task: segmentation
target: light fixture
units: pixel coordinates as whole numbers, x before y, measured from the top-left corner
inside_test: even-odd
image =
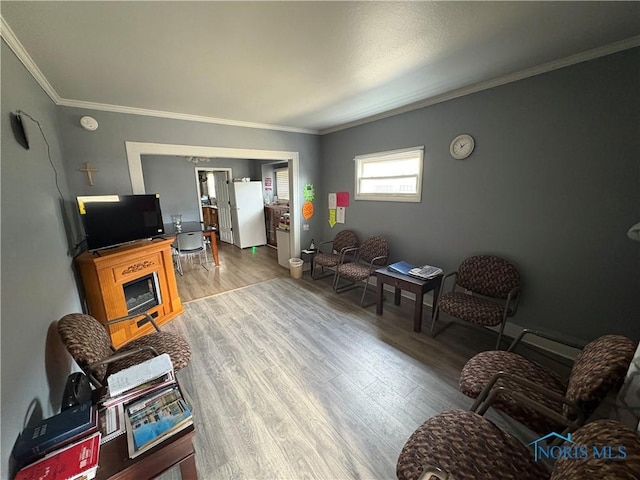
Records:
[[[98,126],[98,123],[96,119],[90,116],[83,116],[80,120],[80,124],[82,128],[89,131],[93,131],[97,130]]]
[[[629,238],[636,241],[640,241],[640,222],[631,227],[628,231],[627,234]]]
[[[187,161],[188,161],[197,165],[198,163],[205,162],[210,162],[210,158],[202,157],[187,157]]]

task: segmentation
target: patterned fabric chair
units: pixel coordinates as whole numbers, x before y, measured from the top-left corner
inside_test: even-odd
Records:
[[[512,351],[525,334],[534,334],[548,338],[550,336],[527,330],[516,339],[508,351],[493,351],[481,352],[470,359],[462,369],[459,384],[461,392],[476,400],[470,410],[478,411],[491,393],[495,391],[492,406],[519,421],[537,433],[544,434],[558,430],[558,423],[519,401],[512,393],[517,392],[525,395],[539,404],[579,424],[586,420],[594,412],[610,391],[616,391],[622,386],[627,371],[634,355],[636,344],[625,336],[609,335],[600,337],[585,346],[575,360],[567,384],[551,371],[517,354]]]
[[[460,265],[458,271],[447,274],[442,280],[443,289],[437,303],[431,330],[433,336],[440,311],[454,317],[481,326],[500,326],[496,347],[499,348],[506,320],[517,312],[520,294],[520,279],[519,274],[515,267],[507,261],[499,257],[491,255],[481,255],[468,258]],[[444,293],[444,285],[448,277],[452,277],[455,281],[450,292]]]
[[[364,288],[360,304],[363,305],[368,285],[369,278],[376,269],[386,265],[389,253],[389,246],[387,240],[380,236],[376,236],[366,239],[359,248],[348,248],[343,250],[343,260],[353,254],[353,261],[342,261],[336,268],[336,274],[334,282],[334,288],[338,294],[356,287],[358,282],[364,281]],[[350,283],[339,287],[340,278],[345,279]]]
[[[535,460],[533,446],[527,447],[518,440],[501,430],[485,418],[473,412],[453,410],[428,419],[409,438],[399,456],[396,469],[397,478],[401,480],[430,480],[434,478],[445,480],[540,480],[544,479],[559,480],[575,480],[594,479],[625,480],[638,479],[637,474],[640,470],[640,437],[629,428],[621,423],[613,420],[600,420],[581,427],[572,434],[573,445],[600,446],[608,445],[625,446],[627,457],[623,460],[615,461],[591,455],[587,458],[558,458],[551,473],[541,462]]]
[[[334,270],[329,274],[334,276],[335,283],[335,269],[343,258],[342,252],[346,249],[356,247],[360,244],[356,233],[350,230],[344,230],[337,233],[333,240],[325,241],[318,244],[318,250],[313,258],[314,266],[314,275],[318,270],[318,266],[323,274],[319,276],[313,276],[314,280],[326,277],[328,275],[324,273],[324,269],[329,268]],[[346,262],[351,260],[350,256],[343,259]]]
[[[157,331],[133,340],[117,350],[113,348],[109,335],[105,327],[94,318],[85,314],[75,313],[66,315],[58,321],[58,331],[62,341],[71,355],[93,384],[98,388],[104,386],[109,375],[163,353],[169,354],[175,370],[179,370],[189,364],[191,354],[189,345],[184,338],[176,334],[161,331],[150,315],[146,314],[133,315],[109,321],[107,325],[144,316],[151,323]]]
[[[564,457],[559,458],[556,462],[550,480],[575,480],[594,479],[617,480],[637,480],[640,475],[640,438],[637,433],[614,420],[607,419],[592,422],[582,427],[572,435],[572,443],[566,442],[561,446],[586,445],[590,446],[595,445],[599,447],[613,446],[615,456],[619,453],[614,446],[624,446],[626,455],[625,460],[611,460],[606,458],[598,459],[594,457],[582,461]]]

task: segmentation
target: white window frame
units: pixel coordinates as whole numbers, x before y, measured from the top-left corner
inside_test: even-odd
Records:
[[[282,199],[282,201],[289,201],[291,195],[289,181],[289,170],[287,166],[282,168],[278,168],[274,169],[274,179],[276,186],[276,193],[279,203]],[[286,198],[281,194],[280,189],[281,185],[284,188],[285,184],[278,181],[278,172],[285,172],[287,176],[286,189]]]
[[[415,147],[363,155],[358,155],[354,158],[355,170],[355,181],[354,196],[355,200],[387,201],[400,202],[421,202],[421,196],[424,156],[424,146]],[[368,163],[380,161],[385,161],[402,160],[416,155],[420,156],[419,167],[415,175],[417,184],[417,188],[416,193],[405,194],[401,193],[369,193],[365,194],[360,192],[360,180],[363,179],[362,172],[363,166]],[[392,177],[369,177],[372,178],[394,178]]]

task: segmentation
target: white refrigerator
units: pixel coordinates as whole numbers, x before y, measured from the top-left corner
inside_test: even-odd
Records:
[[[232,220],[233,244],[241,248],[244,248],[266,244],[266,231],[264,210],[262,182],[258,181],[250,182],[230,182],[229,186],[231,214]]]

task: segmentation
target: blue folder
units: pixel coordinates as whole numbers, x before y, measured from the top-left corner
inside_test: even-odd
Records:
[[[388,266],[387,269],[390,271],[401,274],[408,275],[409,271],[417,267],[406,262],[404,261],[399,261]]]

